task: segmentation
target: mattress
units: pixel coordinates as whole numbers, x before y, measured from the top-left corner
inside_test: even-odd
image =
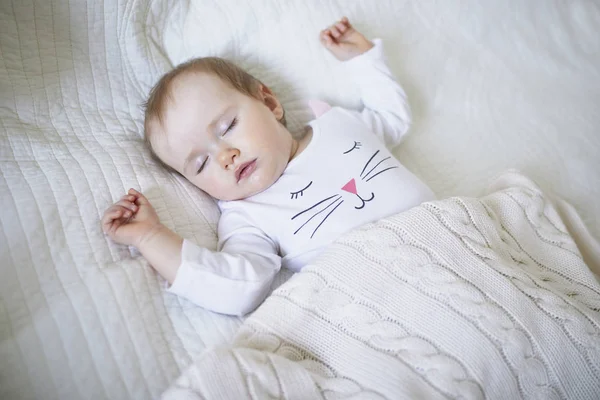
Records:
[[[213,201],[181,178],[162,170],[142,147],[142,104],[152,84],[172,66],[191,57],[211,55],[231,58],[270,86],[284,104],[291,130],[299,130],[311,117],[306,100],[316,98],[347,107],[360,107],[358,95],[342,65],[321,48],[317,38],[320,29],[345,14],[367,37],[382,37],[391,67],[407,91],[415,120],[408,137],[395,152],[401,161],[432,187],[438,197],[479,195],[496,174],[515,167],[538,183],[543,190],[557,194],[575,206],[593,235],[599,238],[600,192],[600,35],[600,4],[587,0],[532,2],[517,1],[462,2],[382,0],[322,1],[189,1],[161,0],[52,1],[7,0],[0,3],[0,309],[0,398],[21,399],[85,398],[136,399],[157,398],[205,349],[231,341],[242,320],[208,312],[165,292],[164,283],[134,249],[116,245],[101,233],[99,219],[105,208],[132,186],[144,191],[155,206],[163,223],[203,247],[215,248],[218,211]]]

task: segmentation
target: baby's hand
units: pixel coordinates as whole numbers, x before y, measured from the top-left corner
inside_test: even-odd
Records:
[[[373,43],[364,37],[361,33],[354,29],[347,18],[344,17],[339,21],[320,32],[320,38],[321,42],[339,61],[346,61],[367,51],[373,47]]]
[[[159,219],[154,209],[145,196],[133,189],[130,189],[127,195],[123,196],[120,200],[107,209],[104,214],[101,222],[103,231],[114,241],[121,244],[137,246],[152,232],[160,225]]]

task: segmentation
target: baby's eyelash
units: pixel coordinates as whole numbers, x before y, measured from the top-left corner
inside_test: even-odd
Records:
[[[207,163],[209,158],[207,156],[205,159],[198,170],[197,169],[197,174],[200,174],[204,168]]]
[[[295,199],[299,197],[297,196],[303,196],[303,192],[309,188],[312,185],[313,181],[311,181],[308,185],[299,191],[295,192],[291,192],[291,199]]]
[[[343,153],[343,154],[347,154],[356,149],[359,149],[362,145],[362,143],[355,141],[354,140],[354,144],[352,148]]]
[[[238,122],[238,118],[237,117],[232,120],[232,121],[225,131],[223,132],[222,136],[224,136],[232,129],[236,126]]]

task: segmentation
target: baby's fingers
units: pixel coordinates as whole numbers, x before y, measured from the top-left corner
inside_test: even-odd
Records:
[[[343,17],[341,20],[333,24],[329,27],[321,31],[321,40],[324,44],[329,45],[335,44],[345,33],[352,29],[352,26],[349,21],[347,17]]]
[[[329,29],[324,29],[326,30],[321,31],[320,38],[323,44],[327,46],[329,46],[334,43],[330,33]]]
[[[128,193],[136,198],[135,203],[135,204],[139,206],[146,205],[150,205],[150,203],[146,197],[143,194],[132,188],[130,188],[128,192]]]
[[[114,229],[121,224],[122,220],[131,217],[132,213],[131,211],[124,207],[116,205],[112,205],[105,213],[102,219],[102,225],[103,231],[108,233],[112,229]]]
[[[134,213],[130,210],[124,207],[121,208],[121,209],[117,211],[120,215],[120,218],[124,218],[126,219],[130,218],[133,214]]]
[[[347,31],[349,27],[345,24],[340,21],[335,24],[335,26],[342,36],[346,31]]]
[[[120,210],[113,205],[104,212],[103,216],[101,221],[103,226],[107,224],[110,224],[115,218],[119,218],[121,216],[120,211]]]
[[[329,28],[330,33],[331,31],[331,36],[335,39],[336,39],[340,38],[343,34],[338,27],[336,23]]]
[[[120,199],[123,200],[128,201],[132,203],[135,202],[136,198],[136,196],[130,194],[126,194]]]
[[[133,212],[137,212],[138,206],[132,202],[136,199],[130,200],[127,197],[129,196],[124,196],[124,198],[115,204],[115,205],[123,207]]]

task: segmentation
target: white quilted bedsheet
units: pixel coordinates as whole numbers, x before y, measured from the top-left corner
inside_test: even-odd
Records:
[[[182,180],[161,170],[141,147],[141,105],[151,84],[172,65],[193,56],[214,55],[232,58],[270,85],[284,102],[293,130],[309,119],[306,99],[316,97],[353,108],[359,105],[351,80],[317,42],[318,30],[345,14],[369,36],[383,38],[391,66],[405,87],[413,109],[414,124],[409,137],[395,154],[441,196],[478,194],[497,174],[508,168],[518,168],[548,191],[553,191],[575,206],[594,235],[599,238],[600,192],[600,4],[590,0],[505,1],[365,0],[339,1],[142,0],[2,0],[0,10],[0,399],[140,399],[155,398],[207,347],[229,341],[242,321],[206,312],[164,292],[163,283],[134,250],[115,245],[103,236],[98,221],[103,210],[130,186],[146,192],[166,224],[184,236],[208,247],[214,247],[218,213],[213,202]]]

